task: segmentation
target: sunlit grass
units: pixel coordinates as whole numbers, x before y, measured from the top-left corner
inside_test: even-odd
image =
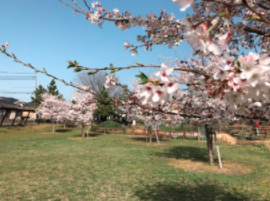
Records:
[[[207,164],[207,152],[205,143],[192,140],[162,140],[160,146],[155,143],[151,146],[142,138],[119,135],[93,135],[91,140],[78,140],[80,135],[80,127],[63,129],[58,126],[55,134],[40,134],[50,132],[50,125],[24,127],[0,128],[0,200],[154,200],[201,201],[208,200],[212,201],[251,200],[269,200],[270,178],[270,156],[268,151],[252,149],[248,147],[221,144],[220,148],[223,161],[229,164],[237,163],[236,167],[246,168],[253,171],[239,171],[239,173],[248,172],[248,174],[218,174],[216,170],[212,172],[207,170],[214,168]],[[198,169],[171,165],[172,161],[181,162],[189,161],[189,165],[200,163],[205,171],[198,171]]]

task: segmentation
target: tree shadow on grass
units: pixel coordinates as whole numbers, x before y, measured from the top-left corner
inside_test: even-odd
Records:
[[[88,134],[89,137],[96,137],[102,135],[100,134],[95,134],[91,133],[93,134]],[[77,138],[80,137],[80,139],[82,135],[80,134],[78,134],[76,135],[71,136]],[[86,138],[87,138],[86,134],[85,137]]]
[[[249,195],[238,192],[232,189],[227,189],[223,186],[212,185],[206,184],[202,184],[193,186],[179,183],[167,184],[163,184],[159,183],[152,186],[147,186],[142,190],[138,190],[133,194],[141,200],[154,201],[218,201],[237,201],[250,200]]]
[[[195,161],[203,162],[207,162],[209,161],[207,148],[190,147],[182,146],[177,146],[179,147],[174,147],[167,150],[165,152],[157,153],[155,155],[168,158],[181,159],[187,159]]]
[[[63,132],[63,133],[71,131],[71,129],[57,129],[54,131],[59,132]]]
[[[149,143],[150,142],[145,140],[147,139],[144,137],[133,137],[129,139],[131,139],[137,141]],[[159,139],[160,142],[164,142],[169,141],[168,139]],[[152,142],[155,143],[157,143],[157,140],[154,138],[152,138]]]

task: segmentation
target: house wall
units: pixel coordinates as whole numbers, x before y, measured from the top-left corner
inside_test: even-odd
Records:
[[[29,117],[31,119],[36,119],[36,113],[34,112],[30,112]],[[23,117],[27,117],[29,112],[27,111],[23,111],[22,116]]]
[[[8,112],[4,120],[2,125],[12,125],[13,121],[14,121],[14,126],[15,125],[18,125],[20,123],[24,124],[26,119],[28,115],[28,111],[23,111],[17,110],[17,116],[16,115],[16,110],[8,110]],[[35,112],[31,111],[29,115],[29,119],[27,120],[27,124],[33,124],[35,119],[36,119],[36,115]],[[7,110],[1,109],[0,110],[0,125],[1,123],[3,118]],[[14,119],[15,117],[16,116],[15,122]]]

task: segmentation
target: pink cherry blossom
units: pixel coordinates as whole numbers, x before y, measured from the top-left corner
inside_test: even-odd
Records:
[[[155,76],[160,76],[161,80],[164,82],[168,82],[169,80],[167,76],[171,74],[172,73],[174,69],[170,67],[169,68],[169,63],[167,62],[163,63],[162,62],[161,69],[161,70],[155,73]]]
[[[179,88],[179,84],[175,78],[171,78],[168,80],[169,81],[165,83],[165,85],[167,89],[168,94],[172,94],[173,93]]]
[[[173,3],[177,5],[182,5],[182,8],[179,10],[184,11],[193,3],[194,0],[173,0]]]

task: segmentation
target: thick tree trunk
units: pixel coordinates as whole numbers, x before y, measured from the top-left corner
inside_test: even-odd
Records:
[[[52,122],[52,132],[55,132],[54,126],[54,122]]]
[[[148,128],[146,134],[146,141],[150,141],[150,138],[151,126],[148,126]]]
[[[214,164],[213,153],[213,142],[211,130],[207,124],[205,127],[206,135],[207,145],[208,151],[209,161],[210,165],[213,165]]]
[[[152,143],[152,130],[150,125],[149,139],[149,142]]]
[[[157,132],[157,129],[155,127],[155,133],[158,144],[159,142],[160,144]]]
[[[85,135],[85,127],[86,126],[82,125],[82,136],[84,139]]]

